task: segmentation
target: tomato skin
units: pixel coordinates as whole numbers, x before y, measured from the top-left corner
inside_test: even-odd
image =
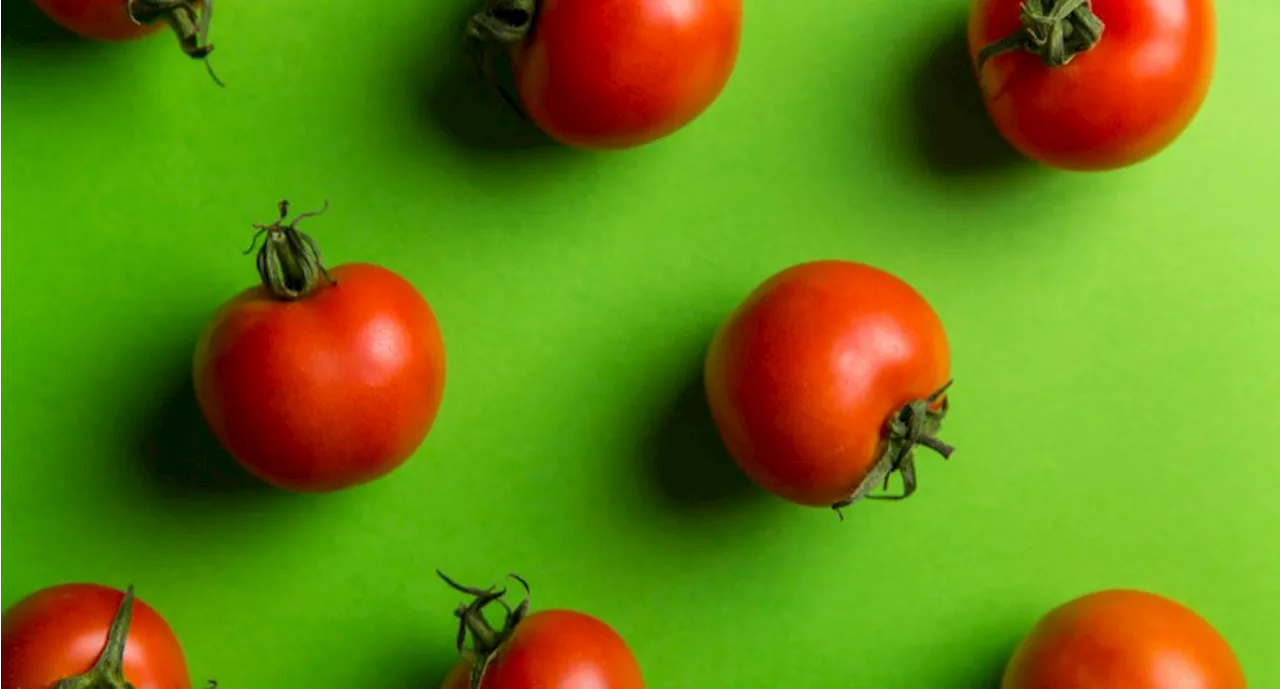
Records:
[[[986,64],[978,77],[989,114],[1002,135],[1024,155],[1048,165],[1071,170],[1107,170],[1143,161],[1164,149],[1185,130],[1207,97],[1215,61],[1216,31],[1212,0],[1092,0],[1092,10],[1106,26],[1100,41],[1093,49],[1079,54],[1064,67],[1049,68],[1036,56],[1024,50],[996,56]],[[979,49],[1019,31],[1019,0],[973,0],[968,29],[969,48],[975,64]]]
[[[34,0],[36,5],[57,23],[72,32],[87,38],[104,41],[130,41],[149,36],[166,26],[163,22],[141,24],[134,21],[128,12],[128,0]]]
[[[705,362],[705,387],[713,418],[729,453],[751,479],[777,496],[805,505],[830,506],[850,494],[880,457],[886,421],[905,404],[928,397],[949,382],[950,354],[943,326],[927,302],[908,284],[884,271],[858,263],[830,260],[800,264],[781,271],[764,282],[734,311],[715,334]]]
[[[639,664],[621,637],[609,625],[594,617],[570,610],[546,610],[530,614],[521,621],[508,641],[491,662],[480,685],[484,689],[642,689],[644,685]],[[442,685],[442,689],[469,689],[470,661],[463,659],[458,662]]]
[[[42,589],[21,600],[3,613],[0,670],[0,689],[48,689],[59,680],[88,672],[103,652],[112,621],[125,594],[113,588],[89,583],[72,583]],[[131,623],[126,641],[123,668],[125,678],[137,689],[191,689],[191,684],[185,658],[178,640],[165,620],[142,600],[135,599]]]
[[[705,111],[725,88],[736,62],[740,41],[742,14],[741,0],[540,0],[532,33],[511,51],[518,92],[527,114],[548,135],[562,143],[584,149],[621,149],[652,142],[679,130]]]
[[[434,313],[420,293],[399,275],[373,264],[347,264],[329,270],[338,284],[324,285],[299,301],[278,301],[262,286],[251,287],[222,306],[199,339],[193,362],[194,389],[206,419],[223,446],[252,473],[277,486],[300,492],[332,491],[371,481],[400,466],[420,445],[433,425],[442,399],[445,375],[445,347]]]
[[[1006,669],[1000,689],[1246,689],[1245,676],[1232,650],[1214,628],[1194,612],[1174,601],[1149,593],[1130,590],[1110,590],[1090,594],[1068,602],[1046,614],[1019,645]]]

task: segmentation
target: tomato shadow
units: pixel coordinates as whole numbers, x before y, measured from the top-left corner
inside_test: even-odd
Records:
[[[394,668],[390,675],[379,678],[378,685],[391,689],[422,689],[426,687],[440,687],[458,660],[458,655],[454,649],[446,643],[432,643],[424,639],[422,646],[402,647],[397,651],[394,658],[388,657],[380,666],[386,668]]]
[[[665,506],[678,511],[693,512],[730,507],[742,507],[767,501],[769,496],[746,477],[727,452],[713,421],[705,396],[701,366],[699,366],[661,411],[639,446],[639,460],[649,485]]]
[[[412,92],[417,100],[416,117],[431,131],[425,132],[433,139],[441,139],[471,157],[509,159],[530,156],[539,160],[573,158],[575,151],[554,141],[505,102],[498,90],[485,80],[467,53],[463,40],[463,29],[469,16],[476,10],[477,3],[468,1],[460,4],[447,23],[451,30],[438,40],[420,41],[415,45],[427,47],[408,58],[416,68],[410,76]],[[494,64],[507,93],[515,93],[506,58],[494,58]]]
[[[244,469],[222,448],[205,421],[197,403],[192,383],[187,376],[185,381],[175,389],[166,402],[146,419],[141,430],[138,455],[144,475],[161,495],[176,501],[201,503],[211,499],[232,499],[279,496],[282,492],[257,478]]]
[[[1017,636],[1005,634],[993,635],[988,634],[977,644],[967,640],[957,643],[954,651],[946,654],[948,662],[934,665],[924,676],[916,676],[922,685],[944,689],[999,689],[1007,663],[1018,642]]]
[[[945,178],[961,178],[973,175],[1005,173],[1033,169],[1034,164],[1005,141],[987,114],[976,78],[970,66],[966,33],[966,18],[962,14],[948,23],[943,30],[932,33],[922,41],[926,47],[908,83],[906,96],[910,112],[908,131],[909,147],[926,170]]]
[[[37,51],[48,50],[81,50],[92,49],[96,44],[63,28],[48,17],[30,0],[5,0],[0,11],[0,43],[7,54],[12,49]]]

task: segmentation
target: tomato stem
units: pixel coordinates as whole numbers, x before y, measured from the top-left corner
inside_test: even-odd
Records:
[[[465,43],[469,56],[484,78],[499,94],[507,105],[521,117],[527,119],[527,114],[496,75],[492,63],[494,47],[509,48],[524,41],[533,28],[537,11],[537,0],[486,0],[484,7],[468,19],[464,34]]]
[[[979,74],[990,59],[1005,53],[1023,50],[1039,56],[1046,65],[1052,68],[1061,67],[1069,63],[1076,55],[1093,49],[1100,41],[1105,27],[1103,22],[1092,12],[1090,0],[1027,0],[1020,5],[1021,29],[1013,34],[982,47],[976,58]]]
[[[954,452],[954,447],[936,437],[948,409],[948,398],[946,394],[953,382],[949,381],[927,398],[914,401],[903,407],[889,419],[883,451],[876,463],[850,495],[831,505],[843,521],[843,509],[863,499],[901,500],[910,497],[916,491],[915,450],[917,445],[924,445],[948,460]],[[903,490],[900,495],[871,494],[878,486],[885,491],[894,472],[902,476]]]
[[[278,205],[280,218],[272,224],[254,224],[256,231],[250,246],[244,253],[252,253],[259,237],[266,235],[256,257],[257,269],[262,283],[276,298],[289,301],[305,298],[317,288],[321,277],[331,286],[337,283],[323,265],[319,249],[310,236],[297,230],[296,225],[300,220],[322,214],[328,209],[328,200],[320,210],[300,214],[287,224],[283,224],[289,212],[289,200],[281,200]]]
[[[88,672],[78,676],[62,679],[54,685],[52,689],[134,689],[123,675],[123,658],[135,600],[134,587],[130,584],[118,608],[109,629],[105,646],[92,669]]]
[[[492,586],[486,589],[465,586],[456,582],[437,569],[436,574],[454,589],[474,597],[470,603],[458,607],[453,614],[460,619],[456,642],[457,651],[472,664],[469,679],[471,689],[479,689],[486,670],[493,657],[512,635],[529,610],[531,592],[528,583],[516,574],[509,574],[508,577],[520,583],[525,592],[522,602],[514,609],[503,599],[508,590]],[[484,607],[497,602],[506,612],[502,628],[496,631],[483,616]],[[472,642],[470,649],[465,647],[469,632]]]
[[[209,55],[214,49],[208,38],[213,9],[213,0],[128,0],[127,9],[131,19],[140,24],[149,24],[162,20],[167,22],[176,34],[180,45],[185,54],[204,63],[210,76],[219,87],[226,87],[210,64]]]

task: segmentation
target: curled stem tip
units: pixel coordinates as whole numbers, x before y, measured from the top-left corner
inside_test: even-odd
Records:
[[[226,87],[214,70],[209,59],[215,47],[208,39],[213,12],[213,0],[128,0],[127,10],[131,19],[137,24],[150,24],[160,20],[168,23],[175,33],[183,52],[191,58],[201,60],[213,81],[220,87]]]
[[[1054,68],[1066,65],[1079,54],[1094,49],[1101,39],[1106,25],[1093,13],[1090,0],[1025,0],[1020,7],[1020,28],[1017,32],[984,46],[975,57],[979,74],[990,59],[1005,53],[1024,50],[1040,57],[1047,66]]]

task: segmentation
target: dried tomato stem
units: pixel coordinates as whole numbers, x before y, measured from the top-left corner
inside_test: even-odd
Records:
[[[437,569],[436,574],[451,587],[472,597],[472,601],[457,608],[454,614],[460,619],[456,643],[458,651],[472,663],[469,680],[471,689],[479,689],[488,665],[493,657],[511,636],[529,611],[531,590],[525,580],[514,574],[507,575],[521,584],[526,591],[522,601],[514,610],[505,601],[506,589],[493,587],[482,589],[460,585]],[[505,609],[506,614],[502,628],[496,631],[483,616],[484,607],[496,602]],[[469,632],[472,642],[469,649],[465,644]]]
[[[833,504],[832,508],[843,519],[843,509],[863,499],[887,499],[900,500],[911,496],[916,488],[914,453],[917,445],[928,447],[947,459],[954,453],[955,448],[936,437],[948,409],[947,391],[953,383],[949,382],[926,398],[914,401],[900,409],[888,420],[886,437],[881,455],[864,478],[849,496]],[[878,487],[887,488],[889,479],[895,472],[902,476],[903,492],[899,495],[876,495],[871,492]]]
[[[497,92],[511,109],[524,119],[528,117],[517,101],[502,84],[494,70],[492,60],[495,49],[503,51],[523,41],[533,29],[537,11],[537,0],[486,0],[484,7],[468,19],[464,35],[467,51],[471,60],[483,77]]]
[[[1047,66],[1053,68],[1065,66],[1077,55],[1092,49],[1100,42],[1105,26],[1093,12],[1089,0],[1027,0],[1020,6],[1021,29],[1013,34],[983,47],[977,56],[977,68],[980,74],[988,60],[1005,53],[1023,50],[1039,56]]]
[[[60,680],[54,685],[52,689],[134,689],[123,676],[123,658],[135,599],[134,587],[130,584],[116,612],[109,629],[106,644],[92,669],[85,674]]]
[[[257,269],[262,283],[276,298],[290,301],[304,298],[317,289],[321,277],[330,285],[337,283],[323,265],[319,249],[310,236],[297,230],[296,225],[299,221],[325,212],[328,208],[328,200],[320,210],[300,214],[287,224],[283,223],[289,214],[289,201],[283,200],[278,203],[280,217],[275,223],[253,225],[257,231],[246,254],[253,251],[259,237],[266,235],[256,257]]]
[[[127,8],[131,18],[139,24],[149,24],[162,20],[168,23],[176,35],[183,52],[191,58],[203,61],[210,76],[218,86],[225,87],[213,69],[208,57],[215,47],[207,40],[213,9],[213,0],[128,0]]]

